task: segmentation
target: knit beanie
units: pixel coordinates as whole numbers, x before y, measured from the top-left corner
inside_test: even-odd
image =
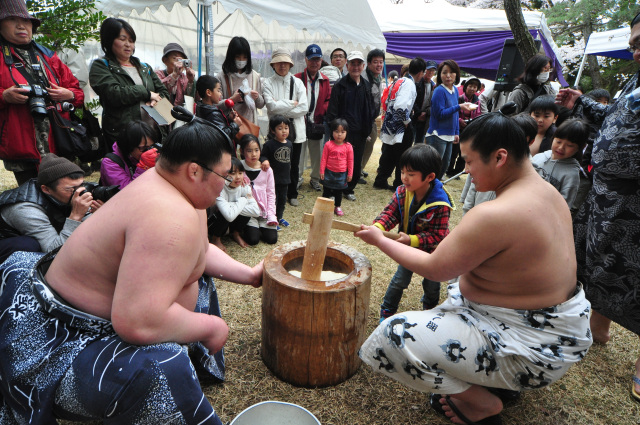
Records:
[[[57,155],[51,153],[43,156],[40,165],[37,180],[38,187],[45,185],[49,186],[51,183],[61,178],[77,172],[83,173],[82,169],[79,166],[65,158],[58,157]]]

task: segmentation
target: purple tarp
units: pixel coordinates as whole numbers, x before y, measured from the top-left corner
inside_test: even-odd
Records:
[[[496,76],[505,39],[513,38],[512,31],[478,31],[480,32],[450,33],[404,33],[392,32],[384,33],[387,43],[387,52],[408,58],[421,57],[427,60],[431,59],[440,62],[447,59],[454,59],[462,69],[475,76],[487,79],[494,80]],[[550,46],[544,37],[540,36],[545,54],[552,59],[553,66],[558,72],[558,80],[562,86],[568,86],[561,73],[562,67]],[[538,37],[539,30],[529,30],[534,38]]]

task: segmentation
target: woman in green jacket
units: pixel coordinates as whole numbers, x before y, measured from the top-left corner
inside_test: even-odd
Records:
[[[168,98],[169,94],[165,87],[150,66],[142,62],[134,56],[136,36],[132,27],[124,19],[108,18],[101,24],[100,35],[101,46],[105,56],[94,61],[90,70],[90,85],[99,96],[103,108],[102,125],[103,132],[108,146],[114,143],[119,136],[124,125],[130,121],[141,119],[141,105],[155,106],[162,98]]]

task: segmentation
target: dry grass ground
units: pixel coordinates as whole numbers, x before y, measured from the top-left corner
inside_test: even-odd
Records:
[[[261,290],[220,281],[217,284],[223,317],[230,326],[230,335],[226,346],[227,378],[224,384],[205,386],[204,390],[223,422],[227,423],[247,407],[264,400],[276,400],[294,403],[307,408],[325,425],[416,424],[450,424],[427,406],[427,395],[406,388],[363,365],[351,379],[337,386],[321,389],[298,388],[277,379],[265,366],[260,355],[261,333]],[[572,367],[565,377],[547,389],[525,393],[519,401],[503,410],[504,424],[532,425],[591,424],[640,424],[640,404],[631,400],[629,392],[635,360],[638,356],[638,337],[614,324],[611,342],[606,346],[594,345],[583,362]],[[330,239],[353,247],[366,255],[373,265],[372,286],[367,334],[378,324],[378,309],[389,281],[397,265],[387,257],[348,233],[333,230]],[[354,223],[370,223],[391,198],[391,192],[376,190],[371,187],[381,148],[378,144],[366,169],[370,174],[368,185],[360,185],[356,190],[357,202],[343,201],[344,220]],[[286,206],[285,217],[292,225],[280,232],[278,244],[307,238],[308,226],[301,222],[303,212],[311,212],[316,198],[321,193],[310,190],[307,171],[301,191],[300,207]],[[274,247],[262,243],[255,247],[242,249],[230,239],[222,238],[229,252],[237,260],[254,266]],[[421,284],[415,276],[401,303],[399,311],[420,309]],[[454,200],[458,202],[465,177],[446,185]],[[0,183],[4,189],[16,184],[12,176],[5,172],[0,174]],[[452,216],[451,227],[460,221],[461,207]],[[290,314],[297,314],[293,306]],[[441,299],[446,295],[442,290]]]

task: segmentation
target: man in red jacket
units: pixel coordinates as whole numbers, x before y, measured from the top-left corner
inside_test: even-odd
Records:
[[[58,107],[64,102],[68,102],[77,107],[83,106],[84,96],[78,81],[53,51],[39,45],[32,40],[33,31],[40,25],[40,21],[29,14],[23,0],[9,0],[4,2],[0,12],[0,42],[2,49],[0,60],[0,157],[3,161],[6,169],[13,172],[19,185],[37,176],[37,169],[42,156],[50,152],[56,153],[55,144],[51,135],[49,120],[43,108],[38,111],[31,107],[36,99],[30,92],[34,93],[37,88],[30,86],[40,86],[49,93],[42,97],[47,104],[51,102]],[[60,112],[64,118],[69,118],[68,112]]]
[[[305,60],[307,66],[304,71],[294,76],[302,80],[307,90],[307,98],[309,101],[309,111],[305,117],[308,147],[311,163],[311,174],[310,185],[314,190],[318,191],[322,190],[319,180],[320,161],[324,143],[324,129],[323,125],[324,119],[328,106],[331,93],[331,87],[328,77],[318,71],[322,65],[322,52],[319,46],[315,44],[312,44],[307,47]],[[301,178],[306,160],[303,149],[303,154],[300,161],[300,176]]]

